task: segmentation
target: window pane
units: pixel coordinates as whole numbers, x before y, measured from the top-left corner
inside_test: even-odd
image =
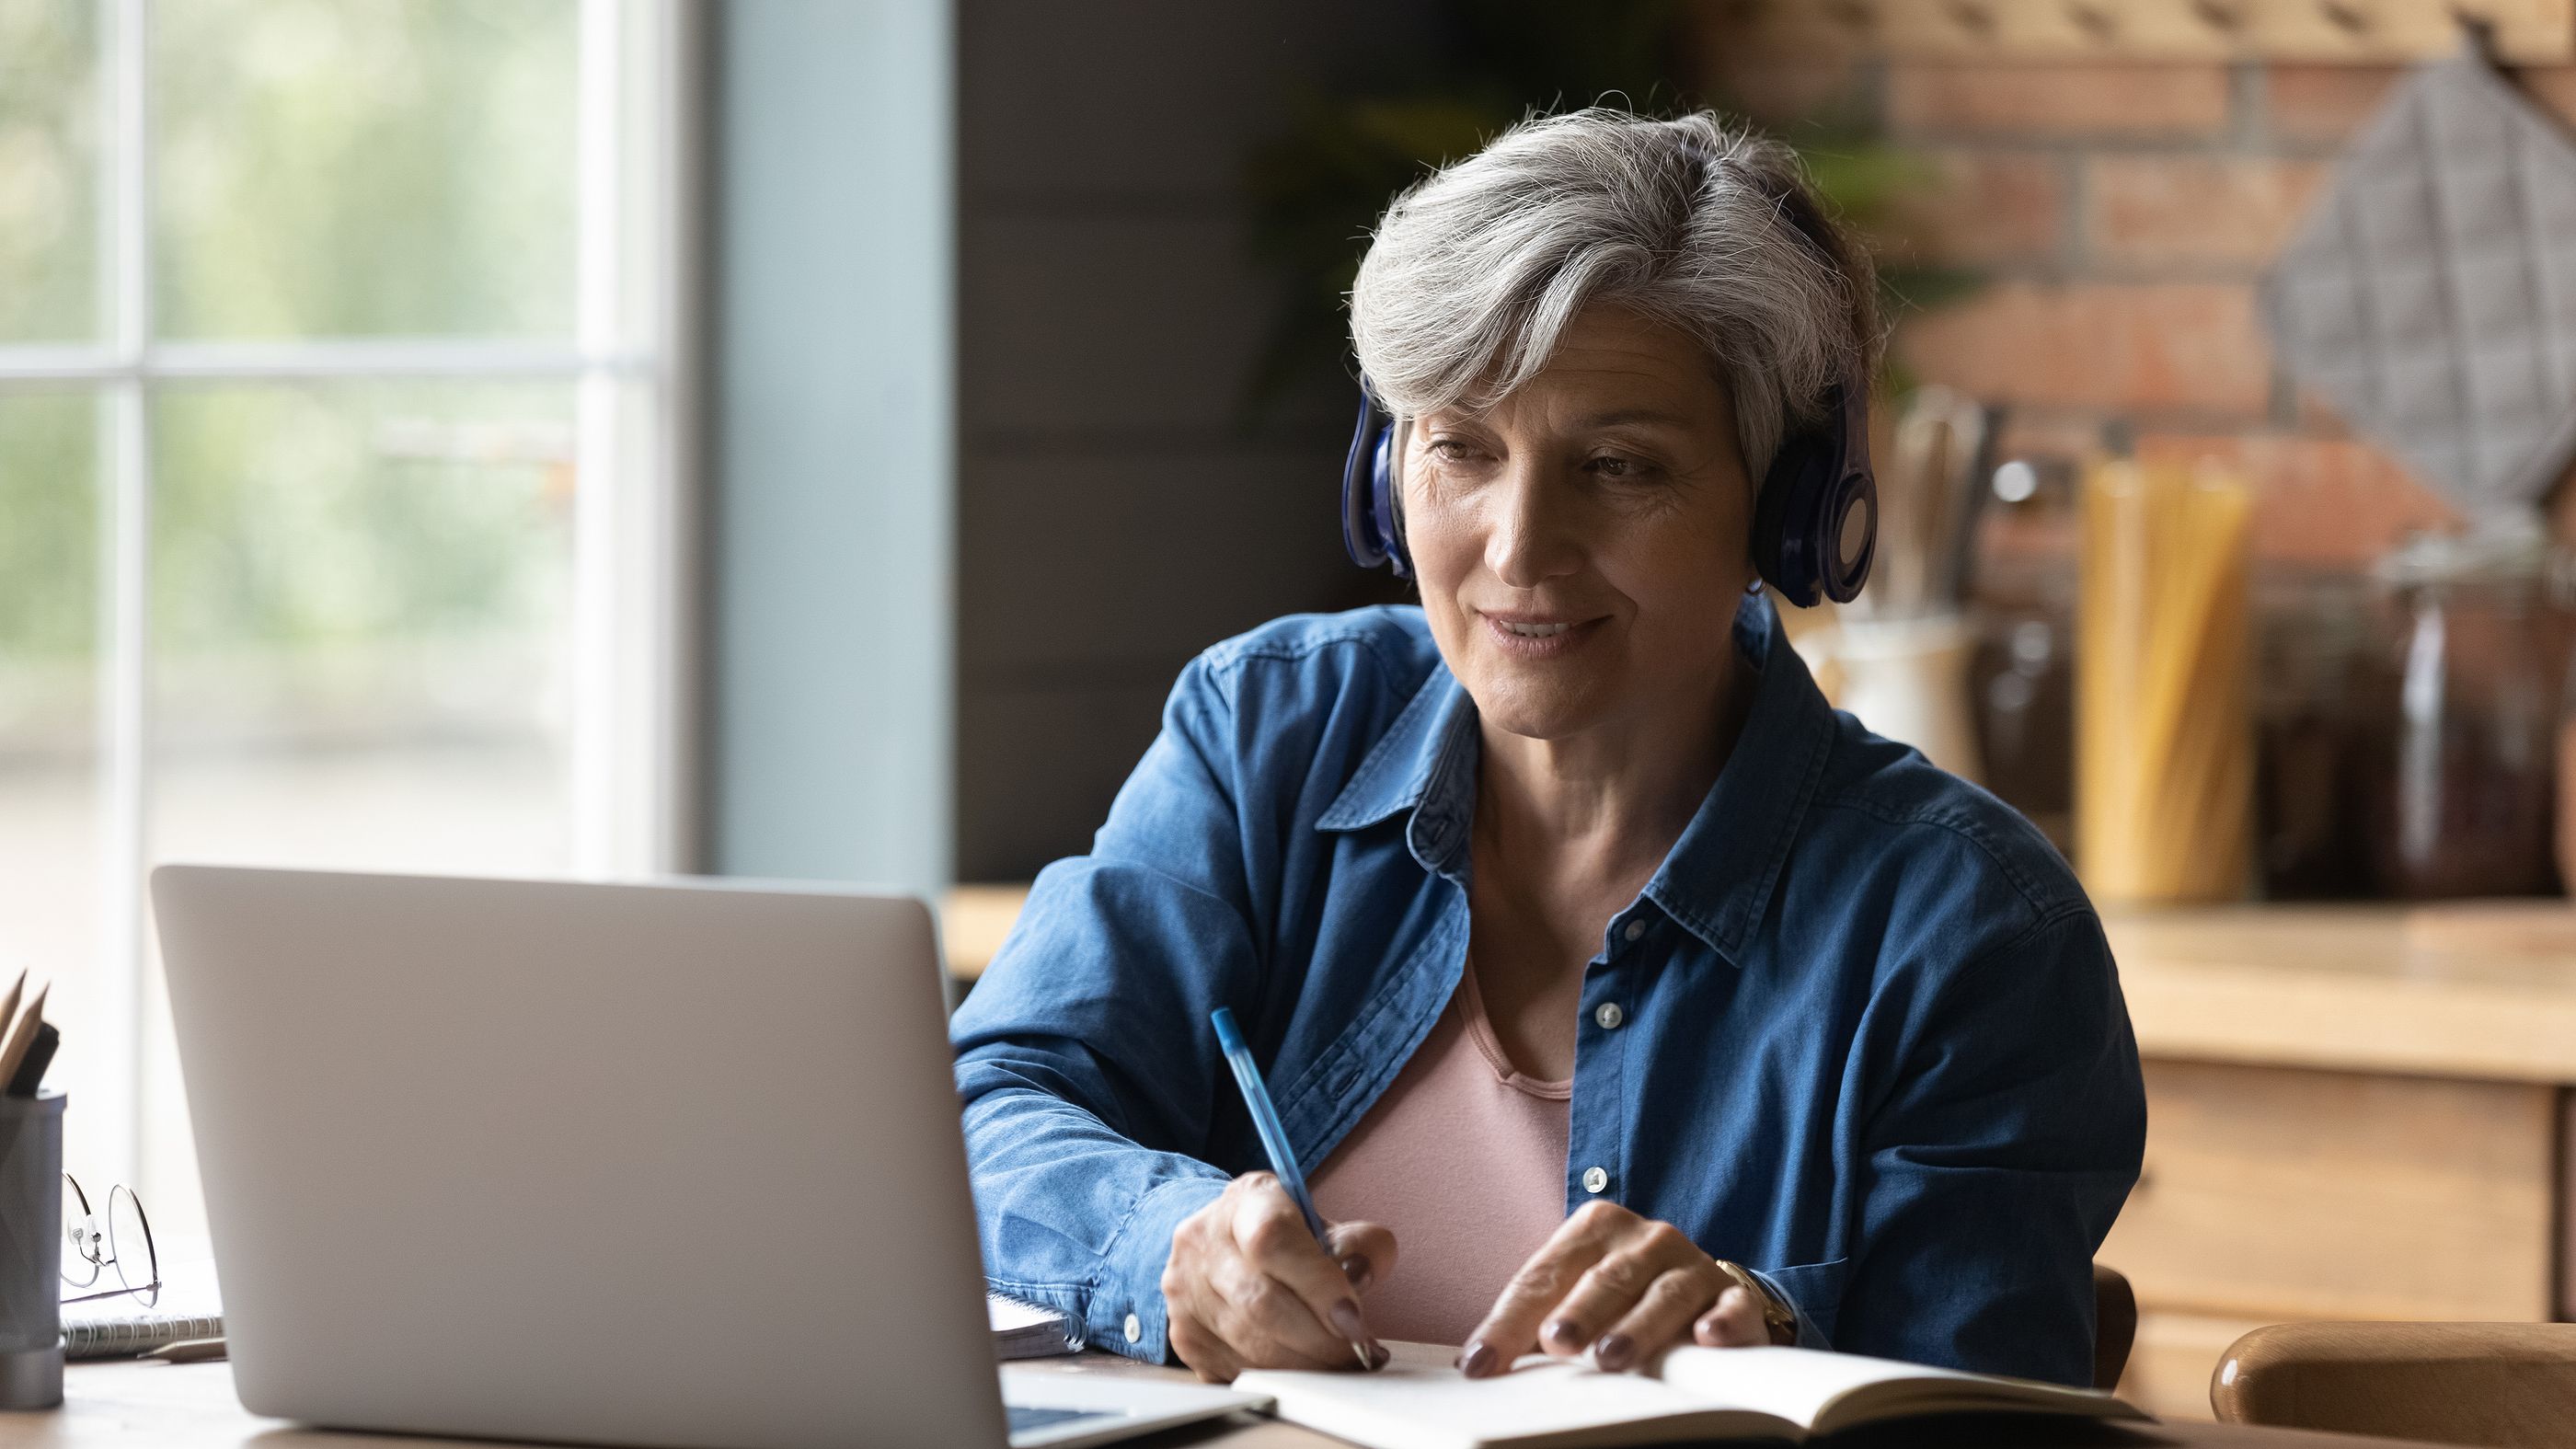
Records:
[[[569,691],[572,401],[569,384],[442,383],[176,388],[156,401],[150,851],[156,859],[489,873],[562,872],[570,867]],[[203,1232],[193,1156],[157,957],[146,981],[143,1177],[156,1228],[184,1241]]]
[[[54,983],[46,1012],[70,1041],[96,1040],[91,992],[103,902],[100,878],[101,769],[95,743],[98,732],[100,493],[96,475],[97,408],[90,395],[71,392],[0,393],[0,971],[0,991],[23,968]],[[82,1056],[67,1050],[48,1082],[77,1091]],[[91,1134],[73,1118],[66,1149],[79,1161]]]
[[[155,408],[153,846],[156,855],[358,867],[539,871],[568,867],[567,714],[571,528],[571,394],[568,384],[441,383],[172,389]]]
[[[262,338],[319,335],[569,336],[573,306],[577,6],[570,0],[195,0],[153,9],[159,330],[164,336]]]
[[[0,342],[84,340],[96,334],[99,312],[97,252],[99,208],[97,94],[99,38],[96,0],[0,0]]]

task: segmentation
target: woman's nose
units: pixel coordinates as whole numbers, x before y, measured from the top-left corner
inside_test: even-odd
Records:
[[[1541,468],[1515,462],[1504,478],[1486,542],[1485,556],[1488,569],[1507,586],[1527,589],[1574,571],[1580,561],[1581,549],[1574,521],[1569,515],[1568,489]]]

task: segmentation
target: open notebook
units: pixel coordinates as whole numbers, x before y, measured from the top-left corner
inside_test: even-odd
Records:
[[[2112,1419],[2146,1419],[2146,1415],[2106,1393],[1796,1348],[1709,1349],[1686,1346],[1667,1353],[1654,1373],[1605,1374],[1581,1364],[1532,1355],[1498,1378],[1470,1381],[1445,1363],[1454,1350],[1437,1349],[1438,1359],[1400,1349],[1389,1367],[1374,1374],[1254,1370],[1239,1377],[1236,1389],[1274,1396],[1279,1417],[1377,1449],[1549,1449],[1746,1438],[1798,1440],[1886,1420],[1950,1413],[2025,1412]]]

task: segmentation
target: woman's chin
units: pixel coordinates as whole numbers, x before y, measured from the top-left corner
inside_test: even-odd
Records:
[[[1483,722],[1506,733],[1531,739],[1558,740],[1579,736],[1612,712],[1604,707],[1613,696],[1610,690],[1560,678],[1542,680],[1498,679],[1489,676],[1467,685]]]

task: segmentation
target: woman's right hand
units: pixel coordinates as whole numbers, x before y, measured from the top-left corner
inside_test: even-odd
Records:
[[[1353,1222],[1332,1227],[1330,1254],[1313,1237],[1293,1200],[1271,1172],[1255,1172],[1233,1179],[1219,1199],[1180,1223],[1161,1279],[1172,1349],[1203,1381],[1229,1383],[1246,1368],[1360,1369],[1362,1351],[1371,1370],[1385,1364],[1389,1352],[1366,1331],[1356,1295],[1393,1268],[1397,1249],[1392,1232],[1376,1224]]]

